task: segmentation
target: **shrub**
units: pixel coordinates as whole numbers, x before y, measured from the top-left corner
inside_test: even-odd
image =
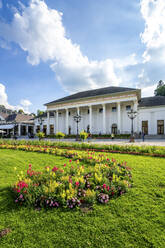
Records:
[[[35,135],[39,138],[39,141],[45,137],[45,133],[43,132],[39,132]]]
[[[81,131],[80,133],[80,137],[83,141],[87,139],[88,137],[88,133],[84,131]]]
[[[61,132],[57,132],[56,135],[56,136],[60,141],[60,139],[65,137],[65,134]]]

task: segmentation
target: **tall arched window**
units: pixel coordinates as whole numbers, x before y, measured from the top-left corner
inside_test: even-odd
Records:
[[[112,123],[111,132],[111,133],[116,134],[117,134],[117,124],[115,122],[113,125]]]

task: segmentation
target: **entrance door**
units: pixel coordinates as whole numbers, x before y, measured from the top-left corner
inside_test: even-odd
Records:
[[[142,132],[146,135],[148,135],[148,121],[142,121]]]
[[[157,120],[157,134],[159,135],[164,134],[164,120]]]
[[[111,131],[112,134],[117,134],[117,124],[112,124]]]

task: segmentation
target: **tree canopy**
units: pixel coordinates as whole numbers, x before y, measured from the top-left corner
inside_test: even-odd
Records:
[[[155,96],[165,96],[165,84],[161,79],[158,83],[156,90],[154,92]]]
[[[44,112],[44,111],[38,109],[37,112],[37,116],[39,116],[45,113]]]
[[[23,114],[24,113],[23,109],[19,109],[18,112],[19,114]]]

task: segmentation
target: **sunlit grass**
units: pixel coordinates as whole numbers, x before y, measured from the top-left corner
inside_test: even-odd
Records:
[[[128,193],[112,201],[107,206],[95,205],[94,210],[83,214],[80,210],[66,210],[56,209],[47,211],[45,210],[38,211],[26,208],[16,207],[9,192],[8,187],[14,183],[16,179],[14,167],[18,170],[25,170],[30,162],[36,170],[46,166],[62,165],[68,161],[65,157],[56,157],[52,155],[10,150],[0,150],[0,229],[11,228],[12,232],[0,239],[0,247],[6,248],[7,247],[61,247],[114,247],[118,248],[129,247],[154,247],[165,248],[165,159],[140,156],[109,154],[109,156],[115,158],[120,161],[127,161],[132,170],[134,186]]]

